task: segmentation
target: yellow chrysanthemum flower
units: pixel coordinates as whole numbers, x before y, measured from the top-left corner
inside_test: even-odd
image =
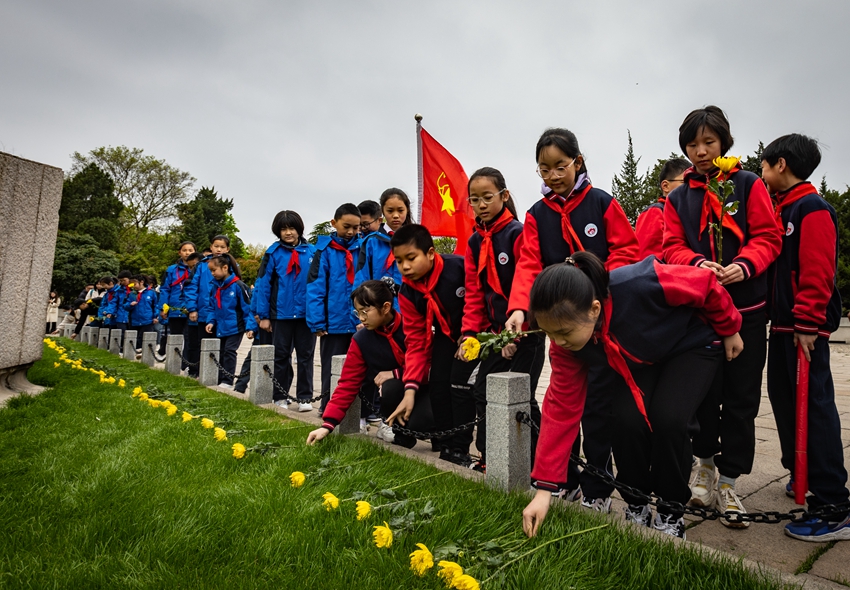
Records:
[[[147,401],[149,398],[148,394],[144,392],[141,392],[138,397],[141,401]]]
[[[713,160],[713,164],[720,169],[723,173],[729,173],[740,161],[740,157],[727,157],[719,156]]]
[[[368,502],[364,501],[357,501],[356,504],[357,520],[363,520],[371,514],[372,510],[372,506]]]
[[[323,494],[323,507],[325,507],[327,511],[329,511],[337,509],[339,505],[339,499],[333,494],[329,492]]]
[[[373,537],[375,545],[379,548],[390,548],[393,540],[393,534],[386,521],[384,521],[384,526],[378,525],[374,526]]]
[[[194,416],[189,413],[184,411],[182,414],[182,418],[183,422],[187,422],[190,421],[196,417]]]
[[[154,399],[148,399],[147,401],[152,408],[158,408],[162,406],[162,402],[160,400]]]
[[[292,487],[296,488],[300,487],[305,483],[306,477],[303,472],[298,471],[294,471],[296,472],[291,473],[289,477]]]
[[[452,588],[459,590],[479,590],[479,584],[471,575],[464,574],[455,578],[452,583]]]
[[[216,427],[214,431],[214,435],[213,435],[216,441],[222,442],[223,441],[227,441],[227,433],[224,429]]]
[[[416,545],[420,549],[413,551],[410,555],[410,569],[417,575],[421,577],[425,575],[434,565],[433,554],[428,550],[427,546],[421,543],[417,543]]]
[[[116,382],[116,381],[115,377],[108,377],[105,381],[109,384],[115,384]]]
[[[132,396],[135,397],[139,396],[143,391],[141,387],[139,386],[138,386],[133,389]]]
[[[214,427],[214,421],[208,418],[204,418],[201,420],[201,424],[205,429],[210,429]]]
[[[463,575],[463,569],[458,563],[443,560],[443,561],[438,562],[438,566],[442,569],[436,574],[445,582],[447,588],[451,588],[455,579]]]
[[[469,338],[465,339],[462,345],[462,349],[464,353],[464,357],[469,361],[477,359],[479,355],[481,346],[479,341],[475,338]]]
[[[169,311],[170,307],[168,304],[164,304],[162,307],[162,311],[167,315]]]
[[[60,365],[60,363],[59,362],[55,362],[53,363],[54,367],[54,368],[58,368]]]
[[[123,388],[126,386],[126,382],[124,379],[120,379],[118,382],[118,386],[122,388]]]
[[[168,416],[172,416],[175,415],[178,410],[178,408],[174,405],[170,403],[169,402],[168,408],[167,406],[166,412]]]
[[[235,443],[232,447],[233,453],[233,457],[237,459],[241,459],[245,456],[246,452],[246,447],[240,443]]]

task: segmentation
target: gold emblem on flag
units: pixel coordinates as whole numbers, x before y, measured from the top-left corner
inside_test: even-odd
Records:
[[[450,187],[448,183],[441,185],[440,182],[447,176],[442,171],[437,180],[437,185],[438,191],[442,199],[443,203],[441,210],[447,212],[449,216],[452,216],[455,211],[454,203],[450,193]]]

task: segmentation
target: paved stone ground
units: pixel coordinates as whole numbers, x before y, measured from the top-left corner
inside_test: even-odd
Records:
[[[750,563],[752,567],[767,566],[783,574],[790,583],[803,584],[805,588],[850,588],[850,542],[839,542],[834,544],[802,542],[785,536],[782,525],[770,524],[753,524],[747,529],[728,529],[719,522],[688,518],[687,542],[696,543]],[[767,396],[765,376],[759,415],[756,421],[757,447],[753,473],[738,479],[737,490],[748,511],[775,510],[785,512],[798,507],[783,491],[789,473],[781,466],[779,444],[771,407]],[[846,466],[850,466],[850,344],[830,344],[832,367],[836,390],[836,403],[841,417]],[[397,452],[431,463],[444,470],[450,470],[470,478],[481,479],[479,474],[439,460],[428,443],[419,442],[414,449],[408,450],[390,445]],[[290,417],[318,425],[321,423],[316,412],[300,413],[269,406]],[[537,394],[538,401],[542,401],[550,376],[548,361],[541,376]],[[813,556],[817,558],[808,573],[795,575],[801,565]],[[622,520],[623,503],[616,494],[612,514]],[[249,343],[246,339],[239,351],[238,369],[249,348]],[[319,391],[319,368],[317,355],[314,377],[315,390]],[[368,436],[374,437],[375,429],[371,428]],[[236,397],[248,398],[235,393]]]

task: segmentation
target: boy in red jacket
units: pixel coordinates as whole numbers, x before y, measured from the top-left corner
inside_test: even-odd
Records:
[[[658,201],[650,205],[638,216],[635,226],[635,233],[640,246],[640,260],[650,255],[654,255],[663,261],[663,232],[664,226],[663,222],[664,208],[668,195],[675,189],[682,185],[684,181],[684,173],[691,165],[683,158],[672,158],[664,163],[659,174],[662,196]]]

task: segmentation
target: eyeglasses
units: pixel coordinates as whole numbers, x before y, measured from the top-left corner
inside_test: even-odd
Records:
[[[366,307],[361,310],[357,311],[356,312],[357,317],[362,321],[367,319],[368,310],[372,308],[372,306],[368,306],[370,307]]]
[[[507,189],[503,189],[496,193],[486,193],[480,196],[471,196],[467,199],[470,205],[475,206],[479,205],[482,201],[486,205],[490,205],[497,196],[501,195]]]
[[[360,224],[360,228],[363,229],[367,229],[371,226],[380,221],[380,218],[367,222],[361,222]]]
[[[560,178],[566,175],[567,169],[575,163],[575,157],[572,162],[566,166],[557,167],[554,170],[544,169],[538,166],[536,170],[537,174],[543,179],[554,178]]]

